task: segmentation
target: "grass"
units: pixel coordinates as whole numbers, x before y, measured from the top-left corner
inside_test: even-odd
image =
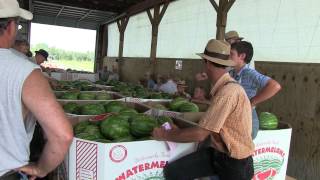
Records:
[[[77,70],[93,72],[94,68],[94,61],[86,61],[68,60],[51,60],[50,63],[54,64],[59,66],[59,68],[66,69],[73,69]]]

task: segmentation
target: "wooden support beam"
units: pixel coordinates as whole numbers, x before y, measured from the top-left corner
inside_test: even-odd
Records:
[[[216,2],[214,1],[216,0],[210,0],[211,4],[212,4],[216,11],[218,11],[218,6]]]
[[[103,60],[105,56],[107,56],[108,38],[108,26],[106,25],[100,25],[98,30],[96,47],[97,47],[96,54],[95,73],[96,72],[103,69]]]
[[[156,64],[157,43],[158,33],[158,29],[161,21],[169,4],[169,2],[166,2],[163,6],[163,7],[160,12],[160,5],[156,5],[154,8],[154,12],[153,17],[150,10],[151,9],[147,10],[147,13],[152,26],[152,35],[151,46],[150,59],[153,64]]]
[[[232,6],[234,4],[235,0],[219,0],[219,5],[214,1],[216,0],[210,0],[211,3],[215,9],[217,13],[216,25],[217,27],[216,35],[216,39],[223,40],[224,40],[225,36],[225,31],[227,20],[227,16],[228,12]]]
[[[124,17],[116,22],[118,23],[117,24],[120,35],[119,47],[119,51],[118,55],[119,59],[122,59],[123,55],[123,51],[124,39],[124,35],[129,19],[129,17],[127,16],[125,17]]]

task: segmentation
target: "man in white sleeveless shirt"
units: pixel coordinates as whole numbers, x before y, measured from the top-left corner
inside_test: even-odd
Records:
[[[73,137],[72,128],[59,104],[58,104],[46,79],[42,74],[39,66],[32,63],[23,57],[12,52],[9,48],[13,45],[17,33],[19,18],[31,20],[33,15],[28,11],[19,8],[18,0],[0,0],[0,97],[0,176],[0,180],[19,179],[17,172],[21,172],[31,176],[28,178],[33,179],[46,176],[49,172],[53,170],[63,161]],[[35,124],[34,119],[37,119],[39,123],[42,127],[48,139],[43,151],[38,162],[32,163],[29,162],[29,144],[32,138]]]

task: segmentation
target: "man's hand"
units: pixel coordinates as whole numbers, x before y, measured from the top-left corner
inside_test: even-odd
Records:
[[[165,129],[161,127],[159,128],[154,128],[153,132],[152,133],[152,137],[156,140],[162,141],[166,140],[166,133],[167,133]]]
[[[32,164],[29,164],[18,169],[16,170],[19,171],[20,171],[28,175],[29,176],[30,176],[29,180],[35,180],[37,178],[42,178],[46,176],[47,175],[43,172],[42,172],[41,168],[36,165],[35,163],[30,163]]]
[[[204,72],[200,73],[197,73],[196,76],[196,80],[199,81],[207,80],[208,78],[207,74]]]

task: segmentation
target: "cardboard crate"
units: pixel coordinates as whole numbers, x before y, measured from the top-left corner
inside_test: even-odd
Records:
[[[76,101],[81,101],[85,102],[90,101],[95,101],[99,102],[119,100],[121,101],[125,101],[125,97],[119,94],[119,93],[108,91],[80,91],[80,92],[97,94],[106,93],[110,94],[112,97],[112,99],[110,100],[73,100],[59,99],[57,100],[62,102],[64,101],[68,102],[73,101],[71,102]],[[54,91],[54,93],[56,96],[57,97],[61,96],[64,93],[69,92],[71,91]]]
[[[93,82],[94,82],[100,79],[97,73],[80,73],[62,72],[51,72],[49,76],[57,80],[75,81],[76,80],[87,80]]]
[[[267,179],[267,177],[272,178],[275,180],[284,180],[286,177],[286,173],[289,154],[290,143],[291,139],[292,129],[289,124],[284,122],[280,122],[277,130],[259,130],[257,137],[254,140],[255,147],[255,151],[253,157],[255,174],[253,180]],[[181,121],[190,125],[197,126],[199,121],[203,115],[203,113],[191,113],[187,114],[184,114],[177,118]]]
[[[128,142],[116,143],[102,143],[75,138],[74,139],[69,149],[68,162],[68,168],[69,180],[106,180],[145,179],[163,179],[163,167],[168,163],[195,151],[196,147],[196,143],[176,143],[175,149],[169,149],[166,142],[152,140]],[[81,117],[71,119],[73,124],[86,119]]]
[[[125,105],[136,110],[140,113],[151,113],[151,109],[147,106],[143,104],[136,103],[130,102],[125,102],[123,101]],[[84,101],[76,101],[78,100],[72,101],[59,101],[61,100],[57,101],[63,106],[63,105],[68,103],[71,102],[78,103],[76,104],[82,105],[96,103],[102,103],[99,101],[90,101],[92,100]],[[78,117],[89,118],[93,116],[91,115],[78,115],[74,114],[66,113],[68,117]],[[115,101],[120,101],[118,100],[112,100]],[[105,102],[107,102],[106,100]]]
[[[110,86],[104,85],[96,84],[94,85],[98,88],[100,88],[104,90],[111,91],[111,89],[115,86]],[[119,94],[119,93],[118,92],[118,94]]]
[[[132,97],[126,97],[126,102],[134,102],[139,103],[154,102],[170,102],[173,100],[171,99],[147,99]]]

